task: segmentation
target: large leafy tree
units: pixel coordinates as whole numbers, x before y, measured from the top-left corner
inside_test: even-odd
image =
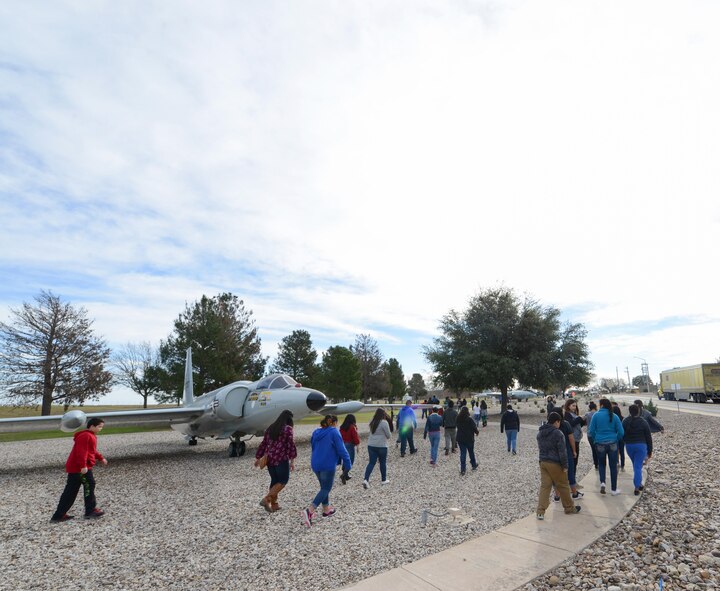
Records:
[[[361,385],[361,372],[360,363],[354,354],[348,348],[340,346],[332,346],[323,354],[320,369],[320,386],[327,395],[333,399],[339,401],[356,399],[360,393]]]
[[[9,400],[21,404],[41,404],[41,415],[50,415],[52,402],[59,402],[67,406],[71,404],[82,404],[88,400],[96,400],[111,390],[112,376],[104,367],[111,353],[104,340],[94,334],[91,321],[84,308],[76,308],[48,291],[42,291],[35,299],[35,304],[25,302],[20,309],[10,309],[10,323],[0,323],[0,386]]]
[[[114,351],[111,357],[111,363],[116,383],[127,387],[142,397],[143,401],[143,407],[147,408],[149,397],[157,393],[160,387],[155,369],[158,363],[158,353],[148,341],[137,344],[129,343]]]
[[[583,387],[589,382],[592,376],[591,372],[593,365],[589,358],[589,350],[585,340],[588,332],[583,325],[578,323],[565,323],[561,329],[554,352],[551,368],[550,383],[554,384],[563,393],[568,387],[573,386]]]
[[[163,393],[157,397],[163,401],[181,398],[184,379],[184,368],[186,349],[192,347],[193,367],[193,388],[196,396],[238,380],[255,380],[263,375],[267,359],[261,355],[261,343],[251,312],[245,309],[243,301],[231,293],[223,293],[211,298],[204,295],[193,304],[187,304],[185,309],[174,322],[174,331],[160,346],[160,382]]]
[[[398,360],[394,358],[391,358],[383,364],[383,369],[389,390],[389,397],[392,401],[401,398],[407,392],[407,385],[402,368]]]
[[[277,358],[272,368],[272,372],[285,373],[304,385],[311,386],[317,377],[317,353],[313,348],[310,333],[304,330],[296,330],[280,341]]]
[[[385,394],[387,390],[387,385],[383,370],[383,358],[376,340],[369,335],[361,334],[356,336],[355,344],[350,346],[350,350],[360,363],[361,377],[361,396],[365,402],[372,398],[379,397]]]
[[[428,393],[427,387],[423,378],[420,373],[414,373],[411,378],[408,382],[408,391],[409,393],[415,401],[425,399]]]
[[[441,336],[435,339],[434,346],[424,348],[425,355],[445,387],[457,391],[465,389],[499,389],[502,394],[502,409],[507,407],[507,393],[516,381],[527,387],[545,387],[553,381],[558,348],[561,341],[559,310],[553,307],[544,307],[530,297],[521,298],[507,287],[485,289],[470,300],[468,308],[461,312],[452,310],[440,321]],[[572,364],[572,358],[568,355],[568,364]]]

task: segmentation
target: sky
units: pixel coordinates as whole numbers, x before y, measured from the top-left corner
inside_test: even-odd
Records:
[[[9,0],[0,4],[0,320],[45,289],[85,309],[109,345],[165,339],[185,304],[229,290],[253,312],[265,355],[275,358],[278,342],[297,328],[309,331],[317,350],[353,343],[357,334],[372,334],[385,358],[396,357],[406,373],[432,374],[421,350],[437,337],[439,320],[452,309],[462,310],[481,289],[503,285],[562,310],[564,320],[584,323],[597,377],[637,376],[644,358],[655,381],[661,370],[720,358],[717,259],[720,230],[720,36],[720,6],[715,2],[557,2],[444,0],[133,2]],[[105,402],[136,402],[139,396],[116,389]]]

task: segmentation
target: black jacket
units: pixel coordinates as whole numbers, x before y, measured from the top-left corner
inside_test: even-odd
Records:
[[[503,414],[501,418],[501,434],[505,430],[520,430],[520,421],[519,416],[517,412],[513,410],[506,410]]]
[[[474,443],[474,436],[479,433],[474,421],[469,415],[463,420],[459,420],[457,423],[457,441],[465,445],[472,446]]]
[[[623,439],[626,444],[631,443],[646,443],[648,448],[648,455],[652,454],[653,448],[652,437],[649,425],[645,419],[640,417],[636,417],[628,416],[621,422],[624,430],[624,437]]]

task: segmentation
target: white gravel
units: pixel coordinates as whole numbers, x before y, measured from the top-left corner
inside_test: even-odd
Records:
[[[251,441],[243,458],[227,458],[225,441],[202,441],[192,449],[174,432],[100,436],[98,447],[111,464],[95,468],[99,506],[108,513],[98,521],[75,520],[55,525],[49,522],[65,482],[64,463],[71,446],[71,439],[0,443],[1,465],[0,587],[10,589],[108,588],[117,589],[328,589],[337,588],[444,549],[498,528],[535,510],[538,482],[536,428],[542,418],[536,406],[521,405],[522,425],[518,440],[519,455],[508,454],[497,422],[491,422],[475,441],[480,470],[460,478],[458,454],[442,456],[436,469],[429,465],[429,442],[423,441],[421,428],[415,433],[420,453],[402,458],[393,444],[389,454],[389,485],[380,487],[379,466],[374,470],[369,491],[361,488],[362,476],[367,460],[366,425],[361,426],[361,442],[352,479],[345,487],[337,480],[330,499],[337,509],[335,517],[319,519],[310,530],[301,523],[300,511],[317,493],[318,483],[310,468],[309,436],[315,426],[296,426],[299,456],[296,469],[280,498],[283,511],[268,515],[258,504],[269,483],[267,473],[251,466],[258,440]],[[422,508],[440,511],[452,506],[461,508],[473,521],[460,527],[432,517],[425,528],[419,523]],[[592,467],[587,446],[581,452],[580,477]],[[71,513],[82,516],[82,501],[79,497]]]

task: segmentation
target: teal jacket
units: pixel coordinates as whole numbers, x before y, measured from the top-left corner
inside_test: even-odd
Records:
[[[593,439],[593,443],[615,443],[621,441],[624,436],[624,430],[621,422],[618,416],[604,408],[600,408],[592,417],[588,431],[588,436]],[[611,420],[608,415],[613,418]]]

